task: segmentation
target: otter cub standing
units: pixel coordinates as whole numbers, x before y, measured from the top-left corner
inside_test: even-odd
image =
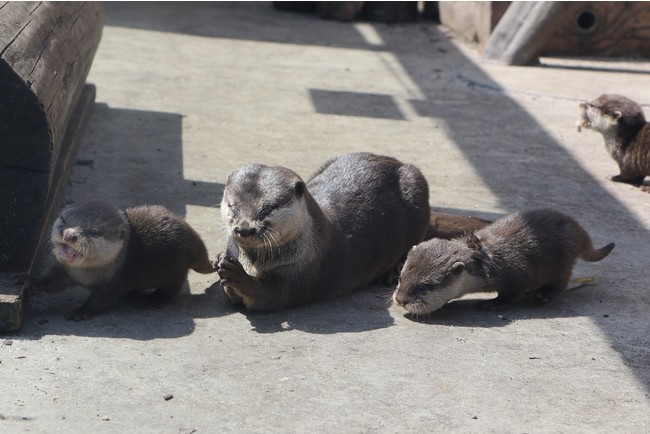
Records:
[[[218,270],[224,290],[233,302],[242,302],[248,309],[265,311],[278,310],[342,295],[364,287],[391,270],[406,254],[411,246],[423,240],[429,223],[428,184],[416,167],[402,163],[393,158],[366,153],[354,153],[329,160],[306,184],[296,173],[287,168],[257,164],[242,167],[228,177],[221,206],[222,216],[230,236],[228,252],[220,255]]]
[[[181,289],[189,268],[204,274],[216,271],[210,263],[205,245],[197,233],[183,220],[162,206],[142,206],[128,209],[124,212],[104,202],[92,201],[68,206],[63,209],[53,225],[51,236],[52,251],[56,259],[44,273],[28,280],[28,287],[38,290],[55,291],[74,286],[82,286],[90,290],[91,294],[82,306],[66,315],[67,319],[76,321],[89,318],[93,315],[114,305],[129,292],[156,289],[151,296],[158,303],[176,295]]]
[[[578,132],[583,127],[599,132],[603,135],[606,147],[613,159],[619,164],[620,174],[609,178],[614,181],[640,185],[646,176],[650,175],[650,125],[646,121],[641,107],[633,101],[623,96],[606,94],[600,96],[594,101],[580,104],[580,117],[577,124]],[[641,191],[650,192],[650,186],[641,186]]]
[[[468,293],[498,291],[498,297],[487,302],[487,306],[496,307],[516,301],[528,293],[545,301],[562,293],[567,287],[576,258],[592,262],[598,261],[606,257],[614,247],[613,243],[594,251],[591,239],[584,229],[573,219],[557,211],[542,209],[513,214],[502,218],[472,234],[453,240],[430,240],[413,247],[409,253],[401,274],[399,283],[393,297],[395,302],[413,314],[427,314],[438,309],[451,300]]]

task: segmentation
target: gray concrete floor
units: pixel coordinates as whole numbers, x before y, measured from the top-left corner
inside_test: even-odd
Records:
[[[547,67],[517,68],[481,64],[476,49],[454,39],[445,29],[426,22],[394,26],[321,21],[314,16],[276,12],[267,4],[107,4],[107,26],[89,78],[98,88],[97,102],[71,179],[68,200],[101,197],[123,207],[146,203],[164,204],[185,217],[202,235],[213,257],[225,247],[218,206],[227,175],[242,164],[256,162],[288,166],[306,178],[331,155],[363,150],[390,155],[419,166],[429,181],[432,207],[490,218],[526,208],[553,207],[574,216],[588,229],[598,246],[614,241],[618,244],[611,256],[596,264],[578,263],[573,275],[595,277],[598,283],[569,293],[545,307],[517,306],[497,313],[475,310],[475,297],[453,302],[431,317],[416,322],[388,303],[392,287],[374,287],[340,299],[275,314],[250,314],[232,309],[221,294],[216,275],[189,274],[187,294],[159,310],[128,302],[87,322],[69,323],[62,316],[87,295],[82,289],[32,298],[23,331],[0,342],[0,431],[5,432],[130,432],[153,433],[273,432],[650,432],[650,296],[647,266],[650,255],[650,194],[605,179],[618,171],[596,132],[576,133],[577,103],[606,92],[618,92],[650,105],[650,63],[550,61]]]

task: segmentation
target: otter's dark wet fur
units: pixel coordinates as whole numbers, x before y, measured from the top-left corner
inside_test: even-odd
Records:
[[[294,172],[284,167],[257,165],[244,166],[229,176],[222,201],[222,215],[231,239],[237,244],[238,258],[221,254],[218,266],[224,289],[233,302],[242,302],[248,309],[266,311],[280,310],[345,294],[364,287],[390,271],[406,254],[411,246],[423,240],[429,224],[428,184],[417,168],[390,157],[364,153],[354,153],[331,159],[306,183]]]

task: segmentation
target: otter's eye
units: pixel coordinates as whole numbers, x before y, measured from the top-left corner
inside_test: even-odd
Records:
[[[89,231],[85,231],[86,235],[93,238],[97,237],[101,235],[101,232],[97,230],[87,230]]]
[[[239,214],[239,209],[235,204],[229,203],[228,202],[227,206],[230,212],[230,213],[233,217],[237,217]]]
[[[271,205],[264,205],[258,214],[258,220],[263,220],[270,214],[274,211],[275,207]]]
[[[418,284],[420,285],[415,286],[413,290],[414,293],[423,295],[427,293],[429,289],[427,285],[422,284]]]

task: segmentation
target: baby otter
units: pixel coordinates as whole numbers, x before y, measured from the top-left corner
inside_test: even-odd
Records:
[[[66,315],[67,319],[76,321],[88,319],[97,313],[113,306],[129,292],[155,289],[150,298],[159,303],[175,296],[181,289],[189,268],[204,274],[216,271],[210,263],[205,245],[199,236],[185,221],[162,206],[139,206],[122,211],[107,203],[98,201],[90,201],[67,206],[63,209],[53,225],[51,236],[52,252],[56,260],[42,274],[28,279],[28,288],[45,291],[56,291],[75,286],[83,286],[92,292],[82,306]]]
[[[606,147],[612,158],[619,164],[620,174],[610,178],[611,180],[640,186],[646,176],[650,175],[650,125],[646,121],[641,107],[635,102],[623,96],[618,95],[604,94],[593,101],[580,104],[580,117],[577,124],[578,132],[583,127],[599,132],[603,135]],[[650,192],[650,186],[641,186],[641,191]]]
[[[405,256],[411,246],[423,240],[429,224],[428,183],[417,168],[390,157],[364,153],[354,153],[331,159],[306,183],[294,172],[288,168],[255,164],[242,167],[228,177],[221,205],[222,216],[229,234],[228,252],[219,256],[218,270],[224,290],[233,302],[242,302],[249,310],[276,311],[349,293],[366,286],[387,273]]]
[[[413,314],[420,315],[431,313],[450,301],[468,293],[485,292],[499,292],[497,297],[484,303],[488,307],[498,307],[518,300],[528,293],[545,302],[566,290],[576,258],[592,262],[605,258],[614,249],[614,242],[598,250],[594,250],[591,239],[585,230],[573,219],[557,211],[542,209],[508,215],[475,232],[453,240],[432,239],[415,246],[409,252],[393,297],[394,302]]]

